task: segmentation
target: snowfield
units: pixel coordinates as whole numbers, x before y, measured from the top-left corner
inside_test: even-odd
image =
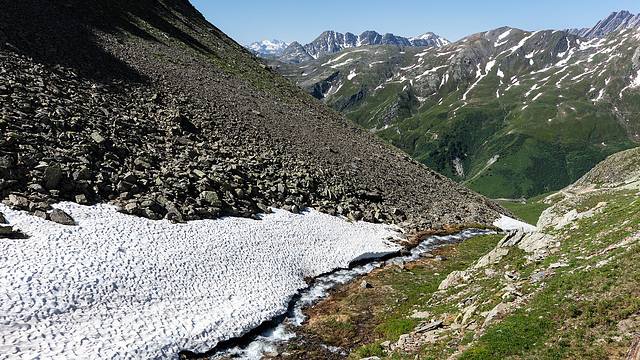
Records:
[[[148,220],[119,213],[115,207],[109,205],[81,206],[71,202],[55,205],[73,216],[78,226],[64,226],[0,205],[0,209],[10,224],[29,235],[28,239],[0,239],[0,358],[41,359],[78,359],[177,358],[178,350],[206,351],[222,340],[237,336],[285,311],[291,297],[300,289],[306,287],[303,277],[314,276],[348,265],[354,259],[381,255],[399,250],[398,246],[384,240],[398,233],[391,226],[359,222],[353,223],[311,210],[301,215],[279,210],[263,216],[261,221],[238,218],[195,221],[184,224]]]
[[[511,231],[516,230],[523,229],[524,232],[532,232],[537,230],[536,226],[531,225],[527,223],[508,217],[502,214],[501,217],[493,222],[493,225],[505,231]]]

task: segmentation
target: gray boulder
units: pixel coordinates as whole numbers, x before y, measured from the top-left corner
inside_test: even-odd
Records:
[[[72,217],[68,214],[62,210],[58,209],[55,209],[49,214],[50,220],[63,225],[72,225],[70,226],[76,225],[76,224]]]
[[[60,164],[56,163],[48,166],[44,172],[43,179],[44,185],[46,189],[56,189],[60,182],[62,175],[62,170]]]

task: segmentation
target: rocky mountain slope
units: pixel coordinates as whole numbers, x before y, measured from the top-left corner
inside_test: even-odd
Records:
[[[639,140],[640,32],[639,28],[618,30],[606,36],[588,40],[560,31],[527,31],[504,27],[469,36],[457,42],[440,47],[422,48],[375,46],[345,49],[328,57],[304,63],[275,66],[276,70],[353,121],[400,148],[421,162],[487,196],[508,198],[529,197],[561,188],[576,180],[597,163],[613,152],[635,146]]]
[[[429,32],[417,37],[407,38],[394,35],[389,33],[382,35],[374,31],[367,30],[358,36],[348,32],[344,34],[333,31],[325,31],[312,42],[303,46],[296,42],[292,43],[282,54],[271,55],[262,57],[268,60],[276,60],[283,63],[300,63],[326,56],[347,48],[354,48],[371,45],[392,45],[409,47],[422,46],[432,46],[439,47],[450,43],[449,41],[431,32]]]
[[[640,14],[632,14],[627,11],[621,11],[619,12],[613,12],[604,19],[598,22],[597,24],[590,28],[576,29],[570,29],[564,30],[568,33],[582,37],[589,38],[607,35],[617,30],[636,27],[640,25]]]
[[[164,218],[181,221],[230,215],[252,217],[272,206],[298,211],[310,205],[324,212],[372,221],[400,223],[405,220],[420,227],[437,227],[444,223],[491,222],[507,210],[432,171],[343,118],[270,69],[211,24],[185,0],[137,1],[1,1],[0,6],[0,109],[0,199],[12,206],[49,218],[51,203],[68,200],[80,203],[115,202],[126,212],[155,219]]]
[[[637,266],[640,256],[640,149],[635,148],[612,155],[595,167],[574,184],[541,200],[553,205],[540,215],[536,231],[526,233],[522,231],[473,238],[463,243],[439,249],[415,262],[399,267],[393,264],[360,280],[369,285],[350,284],[338,290],[311,311],[304,337],[311,342],[317,336],[341,350],[351,350],[351,358],[367,358],[371,356],[382,358],[481,359],[525,358],[530,359],[640,359],[640,271]],[[355,337],[365,340],[358,343],[347,340]]]
[[[276,54],[281,52],[287,48],[290,44],[283,41],[274,39],[275,40],[265,40],[253,43],[244,47],[248,49],[255,54]]]

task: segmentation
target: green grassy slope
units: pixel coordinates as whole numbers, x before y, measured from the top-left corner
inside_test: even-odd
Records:
[[[637,146],[640,117],[640,74],[640,29],[628,29],[589,41],[557,31],[527,32],[515,29],[501,28],[470,36],[458,42],[439,48],[405,48],[389,46],[376,46],[347,49],[327,57],[303,64],[280,65],[277,70],[352,120],[383,138],[435,170],[489,197],[530,197],[567,186],[611,153]]]

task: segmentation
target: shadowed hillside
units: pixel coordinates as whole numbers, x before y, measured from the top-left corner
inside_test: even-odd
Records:
[[[233,215],[252,217],[272,206],[298,211],[310,205],[322,211],[377,222],[420,222],[422,227],[432,227],[444,223],[491,223],[504,209],[439,175],[351,123],[268,68],[246,50],[211,25],[187,1],[23,1],[17,4],[3,0],[0,5],[0,24],[3,38],[0,98],[2,109],[0,148],[3,178],[0,189],[6,202],[17,208],[45,211],[52,202],[68,200],[84,203],[116,201],[128,212],[151,218],[170,218],[177,221]]]

